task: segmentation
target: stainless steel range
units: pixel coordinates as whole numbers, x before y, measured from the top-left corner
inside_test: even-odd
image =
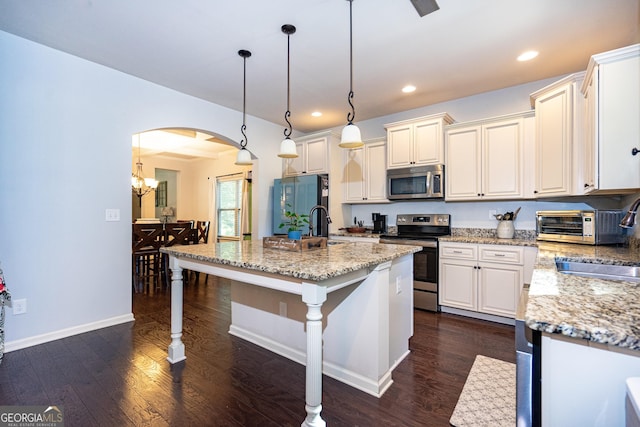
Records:
[[[421,309],[433,311],[439,311],[438,298],[438,237],[450,234],[450,214],[403,214],[396,217],[397,234],[384,234],[380,236],[380,243],[403,244],[422,246],[422,250],[414,254],[414,307]]]

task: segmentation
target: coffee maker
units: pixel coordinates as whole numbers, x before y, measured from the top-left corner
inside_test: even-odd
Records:
[[[378,213],[372,213],[373,227],[372,233],[375,233],[382,234],[387,232],[387,215],[382,215]]]

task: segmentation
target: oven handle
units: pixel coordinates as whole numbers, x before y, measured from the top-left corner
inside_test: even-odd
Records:
[[[385,239],[381,238],[378,243],[385,244],[399,244],[415,246],[419,246],[427,248],[437,248],[437,241],[420,241],[416,240],[394,239]]]

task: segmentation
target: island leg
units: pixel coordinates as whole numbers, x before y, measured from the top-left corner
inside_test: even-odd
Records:
[[[326,423],[321,417],[320,413],[322,409],[322,367],[323,363],[322,358],[322,315],[321,308],[327,297],[326,288],[315,284],[302,283],[302,300],[307,304],[308,310],[306,316],[306,333],[307,337],[306,360],[306,390],[305,399],[306,403],[305,407],[307,415],[301,427],[325,427]]]
[[[178,266],[177,260],[174,256],[170,256],[170,267],[172,272],[171,289],[171,342],[168,348],[168,355],[167,360],[173,364],[186,359],[184,344],[181,339],[182,333],[183,309],[183,279],[182,268]]]

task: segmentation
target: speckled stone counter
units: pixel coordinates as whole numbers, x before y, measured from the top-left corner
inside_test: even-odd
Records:
[[[632,265],[640,265],[640,252],[625,247],[595,246],[538,242],[538,255],[529,292],[529,297],[525,317],[526,324],[532,329],[550,333],[557,333],[598,343],[640,351],[640,285],[627,281],[616,281],[582,277],[557,272],[555,262],[556,256],[571,261]]]
[[[358,233],[352,233],[345,231],[336,231],[338,232],[334,232],[330,233],[329,238],[333,236],[359,237],[378,239],[380,236],[380,234],[370,232]]]
[[[516,230],[514,238],[510,239],[497,238],[495,229],[473,228],[452,228],[450,236],[439,237],[438,241],[445,242],[457,242],[462,243],[487,244],[521,246],[529,246],[533,247],[537,246],[535,230]]]
[[[366,268],[374,267],[382,263],[419,251],[420,247],[404,245],[381,244],[362,242],[353,243],[349,242],[328,245],[326,249],[317,249],[301,252],[295,252],[275,249],[263,248],[261,240],[217,243],[193,245],[185,245],[162,248],[161,252],[178,257],[237,267],[245,269],[293,277],[313,281],[320,281]]]

